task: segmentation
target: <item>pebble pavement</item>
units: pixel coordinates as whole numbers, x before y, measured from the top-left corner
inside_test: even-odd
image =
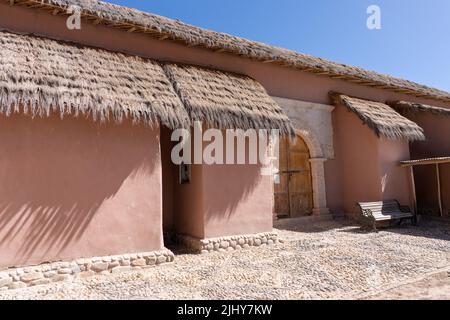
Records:
[[[363,231],[346,220],[311,223],[304,225],[289,225],[283,222],[283,229],[276,230],[284,242],[273,246],[265,246],[223,253],[219,252],[201,255],[177,254],[174,264],[121,274],[100,275],[84,279],[75,279],[67,283],[56,283],[35,287],[0,292],[0,299],[348,299],[367,292],[375,292],[383,288],[450,265],[450,229],[449,225],[426,222],[417,226],[405,226],[398,228],[384,230],[377,233]]]

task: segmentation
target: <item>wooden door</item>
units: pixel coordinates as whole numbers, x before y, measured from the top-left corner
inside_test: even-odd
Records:
[[[279,147],[279,172],[278,179],[276,179],[274,188],[275,196],[275,204],[274,209],[276,216],[281,217],[290,217],[289,183],[288,162],[288,145],[286,139],[281,139]]]
[[[280,159],[279,178],[275,185],[275,212],[278,217],[298,217],[311,215],[313,206],[313,195],[311,174],[310,157],[309,151],[306,144],[302,138],[298,136],[294,142],[287,139],[280,140]]]

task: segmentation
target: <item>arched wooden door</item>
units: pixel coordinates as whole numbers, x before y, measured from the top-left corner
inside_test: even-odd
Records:
[[[311,171],[310,158],[309,150],[304,140],[299,135],[295,140],[283,139],[280,142],[280,160],[279,175],[275,180],[275,201],[274,208],[276,216],[281,218],[286,217],[298,217],[311,215],[313,211],[313,195]]]

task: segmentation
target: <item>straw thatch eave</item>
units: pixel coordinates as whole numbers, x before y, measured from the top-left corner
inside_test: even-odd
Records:
[[[386,104],[380,102],[370,101],[332,92],[330,95],[336,105],[342,105],[355,114],[370,128],[374,131],[377,136],[391,139],[413,141],[421,141],[425,140],[424,130],[414,122],[404,117]]]
[[[293,134],[293,129],[289,119],[258,82],[246,76],[232,73],[193,66],[170,64],[95,48],[87,47],[30,35],[19,34],[0,30],[0,113],[8,116],[15,111],[42,117],[48,116],[52,113],[59,113],[61,117],[68,115],[91,117],[95,120],[106,121],[111,117],[118,122],[130,117],[134,122],[144,122],[150,125],[157,123],[173,129],[191,127],[194,121],[201,121],[212,127],[224,129],[278,129],[283,134]]]
[[[388,104],[399,112],[404,115],[420,113],[428,113],[440,116],[446,117],[450,117],[450,109],[427,105],[413,102],[401,101],[386,102]]]
[[[211,31],[193,26],[171,19],[129,8],[95,0],[14,0],[15,4],[42,9],[54,14],[66,14],[67,7],[71,5],[77,5],[82,8],[82,16],[96,24],[103,24],[108,26],[125,30],[129,32],[140,32],[161,40],[173,40],[191,46],[196,46],[219,52],[224,52],[248,58],[266,63],[272,63],[358,84],[434,100],[450,102],[450,93],[440,90],[390,76],[318,58],[292,51],[222,33]]]
[[[282,109],[267,93],[261,84],[248,76],[190,65],[171,64],[169,63],[164,66],[167,75],[183,103],[192,121],[202,120],[212,127],[224,129],[278,129],[282,135],[294,136],[294,130],[289,119]]]
[[[0,113],[8,116],[15,111],[42,117],[58,112],[61,117],[68,115],[91,117],[95,120],[104,121],[112,118],[119,123],[126,118],[152,125],[159,123],[170,128],[189,127],[190,123],[187,113],[168,79],[161,65],[155,61],[94,48],[72,45],[62,42],[34,36],[17,34],[0,30]]]

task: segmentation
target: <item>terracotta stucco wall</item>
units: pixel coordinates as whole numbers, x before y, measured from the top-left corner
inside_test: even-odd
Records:
[[[171,160],[171,152],[173,145],[171,141],[171,132],[173,131],[165,127],[161,127],[161,154],[163,185],[163,225],[164,231],[172,231],[174,227],[174,222],[173,218],[174,210],[174,204],[176,200],[174,197],[174,190],[177,176],[175,176],[177,167],[173,163]]]
[[[271,177],[261,175],[261,165],[241,165],[225,166],[221,165],[219,166],[205,166],[203,174],[203,185],[204,203],[205,237],[210,238],[224,236],[259,233],[272,231],[273,215],[273,185]]]
[[[335,160],[331,160],[326,164],[329,171],[334,173],[334,176],[329,175],[326,182],[329,187],[334,188],[338,192],[331,192],[330,199],[331,204],[330,209],[337,211],[343,210],[343,212],[355,214],[358,211],[357,202],[381,200],[380,176],[378,140],[374,133],[366,126],[362,124],[358,117],[342,106],[337,106],[333,112],[334,116]],[[332,206],[333,203],[339,203],[337,207]]]
[[[203,180],[203,167],[200,165],[191,165],[191,182],[188,184],[180,184],[178,169],[175,174],[176,180],[174,191],[174,210],[173,214],[174,220],[174,228],[176,233],[184,235],[189,235],[200,239],[204,238],[205,233],[204,228],[204,203],[203,203],[205,195],[202,188]]]
[[[248,234],[272,231],[273,191],[273,185],[271,176],[261,176],[261,165],[224,165],[216,164],[210,165],[191,165],[191,183],[180,185],[178,166],[172,166],[171,177],[163,176],[164,180],[173,179],[173,186],[172,195],[165,196],[165,200],[171,198],[173,202],[173,212],[163,214],[172,214],[173,228],[176,233],[195,237],[200,239],[244,234]],[[226,154],[226,143],[224,143],[224,154]],[[210,143],[204,142],[203,149]],[[171,139],[168,134],[163,139]],[[172,151],[167,149],[163,151],[168,153]],[[222,131],[225,138],[225,131]]]
[[[274,187],[272,177],[262,175],[263,166],[258,157],[258,164],[249,164],[251,149],[261,155],[263,151],[260,143],[256,140],[255,149],[251,148],[250,139],[246,139],[244,148],[240,150],[238,139],[230,139],[231,136],[226,137],[226,132],[222,129],[222,134],[226,139],[223,146],[223,155],[227,154],[227,149],[234,149],[234,155],[236,162],[239,151],[245,152],[246,164],[222,165],[204,165],[203,170],[203,192],[204,230],[206,238],[266,232],[271,232],[273,227],[273,201]],[[204,142],[204,148],[209,143]]]
[[[444,117],[431,114],[420,113],[410,114],[406,116],[418,124],[424,129],[426,137],[426,141],[412,143],[411,148],[411,156],[415,159],[420,159],[426,157],[439,157],[450,156],[450,117]]]
[[[335,160],[329,161],[327,165],[337,167],[334,171],[339,173],[328,183],[339,182],[336,188],[341,189],[339,193],[332,195],[339,197],[343,203],[339,208],[332,208],[336,211],[342,209],[347,213],[357,214],[360,209],[356,206],[357,202],[388,200],[396,199],[405,205],[412,205],[412,194],[407,170],[399,166],[399,161],[409,158],[409,143],[401,140],[388,140],[378,138],[372,130],[361,122],[358,117],[342,106],[337,106],[334,111],[335,149]]]
[[[413,205],[411,183],[408,169],[399,166],[399,162],[403,160],[408,159],[410,155],[409,144],[407,141],[399,140],[393,140],[379,139],[379,161],[381,182],[382,194],[382,200],[391,200],[396,199],[403,205],[407,205],[411,207]]]
[[[329,104],[330,100],[328,96],[329,91],[336,91],[363,98],[380,101],[393,100],[405,100],[425,103],[450,108],[450,104],[426,99],[422,99],[381,89],[373,88],[303,72],[271,64],[265,64],[247,59],[222,53],[217,53],[193,47],[188,47],[168,41],[153,40],[144,34],[130,33],[84,22],[81,30],[71,31],[65,27],[65,17],[53,16],[38,10],[32,10],[17,6],[11,7],[1,2],[0,7],[0,27],[25,32],[32,32],[56,38],[75,41],[81,43],[148,57],[165,60],[203,65],[246,74],[260,81],[271,96],[281,97],[324,104]],[[346,190],[347,186],[340,178],[342,171],[346,170],[346,163],[351,162],[354,153],[361,153],[363,149],[358,150],[354,148],[353,153],[341,152],[336,158],[341,157],[338,161],[330,161],[325,164],[325,173],[327,185],[327,194],[328,206],[335,211],[343,211],[345,206],[341,196],[342,190]],[[436,133],[436,138],[442,131],[442,127],[431,127],[428,131]],[[438,140],[429,139],[431,144],[439,145]],[[336,137],[335,142],[345,144],[340,137]],[[371,194],[369,190],[367,195]]]
[[[7,118],[0,115],[0,234],[0,266],[17,266],[35,264],[48,261],[67,260],[77,258],[159,250],[162,246],[162,216],[161,171],[159,139],[159,128],[151,128],[124,123],[120,125],[110,123],[101,125],[85,119],[68,118],[61,120],[57,117],[38,119],[20,115]]]

